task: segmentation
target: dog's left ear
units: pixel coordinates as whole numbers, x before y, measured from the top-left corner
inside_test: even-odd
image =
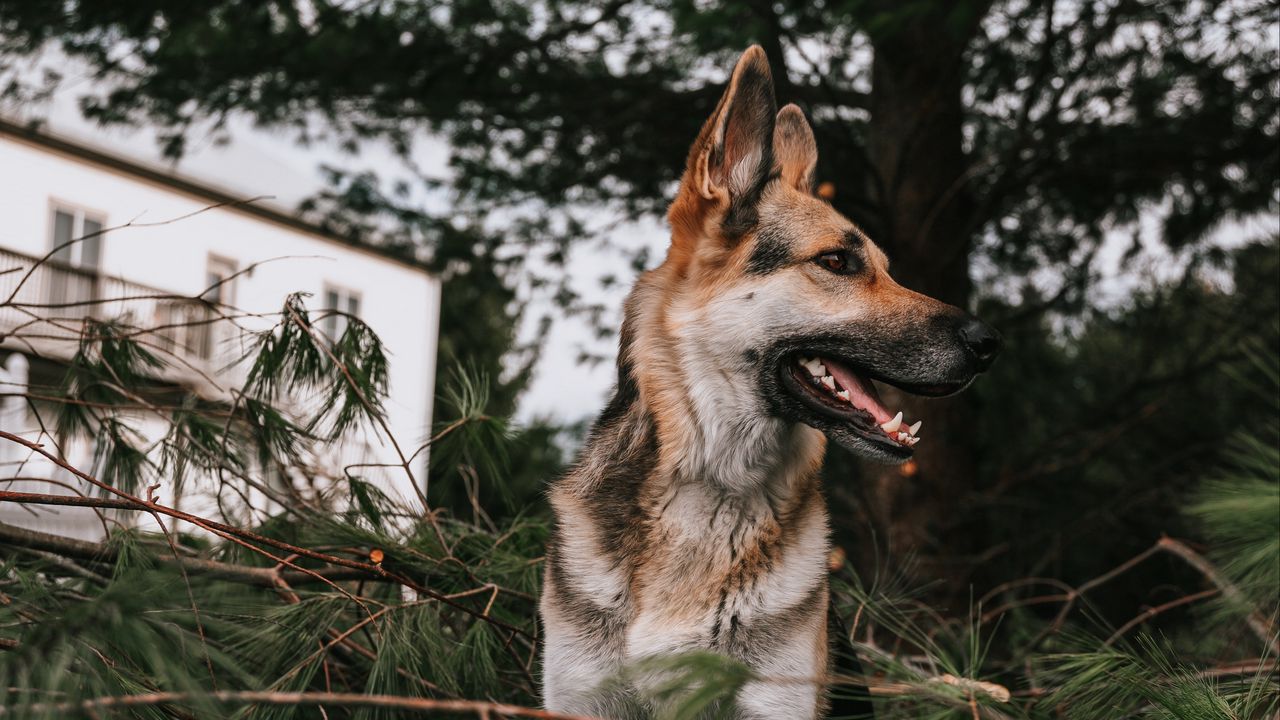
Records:
[[[802,111],[795,104],[788,104],[781,109],[777,115],[773,137],[773,145],[774,167],[783,183],[805,193],[812,194],[818,155],[814,134]]]
[[[735,67],[729,84],[715,112],[704,127],[690,157],[689,178],[694,189],[705,199],[728,204],[730,208],[745,203],[753,205],[757,195],[765,183],[773,164],[772,153],[776,104],[768,61],[762,48],[753,45],[741,57]]]

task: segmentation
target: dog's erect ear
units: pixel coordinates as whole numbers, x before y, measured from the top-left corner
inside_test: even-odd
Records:
[[[782,182],[805,193],[812,193],[817,161],[817,148],[813,132],[800,108],[793,104],[788,104],[781,109],[777,116],[773,136],[773,146],[774,166],[780,176]]]
[[[772,149],[776,104],[769,67],[764,51],[758,46],[752,46],[741,57],[735,67],[730,82],[715,111],[704,127],[691,153],[689,178],[695,190],[705,199],[727,203],[732,207],[744,201],[753,203],[772,166]]]

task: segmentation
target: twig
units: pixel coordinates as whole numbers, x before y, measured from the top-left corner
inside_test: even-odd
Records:
[[[1180,558],[1198,571],[1221,591],[1224,598],[1233,605],[1244,608],[1249,608],[1246,621],[1252,631],[1269,649],[1273,656],[1280,655],[1280,636],[1271,622],[1261,616],[1240,590],[1226,578],[1205,558],[1182,542],[1166,536],[1157,541],[1156,547]]]
[[[118,549],[108,544],[99,544],[22,528],[0,522],[0,544],[52,553],[60,556],[93,562],[112,563],[118,559]],[[247,566],[185,556],[176,561],[170,555],[160,554],[154,559],[163,564],[179,564],[190,572],[223,580],[233,581],[260,587],[274,587],[276,574],[273,568]],[[325,580],[334,581],[359,579],[386,580],[361,571],[345,568],[316,570]],[[313,575],[290,571],[285,575],[291,583],[297,584],[317,581]],[[9,497],[20,493],[0,492],[0,502],[25,502],[25,499],[15,500]],[[113,502],[107,499],[99,502]],[[64,503],[78,505],[83,503]]]
[[[1215,588],[1206,590],[1181,597],[1154,607],[1149,608],[1120,627],[1103,643],[1102,647],[1109,647],[1134,627],[1168,610],[1219,594],[1219,590]]]
[[[232,207],[249,204],[263,199],[267,196],[256,196],[250,198],[216,203],[176,217],[160,221],[140,223],[131,220],[121,225],[98,230],[67,241],[54,247],[45,255],[34,263],[21,278],[10,294],[0,306],[10,306],[22,288],[37,268],[47,263],[60,251],[82,241],[108,233],[128,228],[155,227],[171,224],[223,207]]]
[[[249,691],[219,691],[210,693],[176,692],[164,692],[91,698],[78,702],[50,703],[36,703],[20,708],[0,708],[0,716],[8,715],[12,709],[34,714],[67,713],[77,711],[91,713],[96,710],[123,709],[206,701],[222,704],[292,706],[302,705],[385,708],[426,714],[469,713],[480,715],[491,713],[501,716],[535,718],[541,720],[597,720],[588,716],[573,715],[508,704],[467,700],[444,700],[382,695],[345,693]]]

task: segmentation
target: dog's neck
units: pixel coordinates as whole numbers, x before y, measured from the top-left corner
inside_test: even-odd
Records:
[[[651,418],[658,458],[659,475],[677,484],[702,484],[717,492],[738,495],[762,493],[783,500],[810,484],[819,471],[825,451],[825,437],[817,430],[772,416],[755,386],[759,368],[747,358],[723,358],[713,336],[703,330],[715,319],[691,316],[679,304],[660,300],[673,294],[663,284],[680,281],[664,267],[644,276],[629,299],[623,337],[620,383],[633,386],[635,410]]]

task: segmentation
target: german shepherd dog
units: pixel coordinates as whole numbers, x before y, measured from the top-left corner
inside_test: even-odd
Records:
[[[801,110],[793,104],[777,110],[768,63],[760,47],[752,47],[739,59],[722,99],[692,146],[676,198],[668,211],[673,238],[664,263],[640,277],[625,304],[615,394],[597,421],[575,467],[549,488],[555,517],[540,608],[545,634],[544,699],[551,710],[610,718],[645,718],[659,712],[645,691],[663,676],[622,672],[640,659],[694,650],[712,651],[744,662],[756,675],[740,692],[733,713],[740,718],[815,718],[826,710],[822,681],[828,669],[828,515],[818,479],[828,438],[867,458],[896,464],[910,458],[922,427],[883,407],[871,379],[920,395],[941,396],[959,391],[990,364],[1001,342],[993,330],[960,310],[903,288],[890,278],[886,257],[857,227],[812,192],[817,158],[814,136]]]

